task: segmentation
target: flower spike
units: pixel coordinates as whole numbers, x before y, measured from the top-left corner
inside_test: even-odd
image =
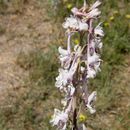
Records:
[[[87,130],[87,126],[85,125],[88,123],[81,123],[77,121],[78,117],[79,116],[82,109],[80,108],[84,107],[93,115],[96,111],[94,104],[96,100],[97,96],[97,92],[96,91],[92,91],[90,95],[90,89],[88,92],[88,82],[90,78],[95,78],[96,74],[101,71],[100,67],[101,61],[102,61],[99,53],[103,45],[102,41],[101,41],[103,36],[104,36],[103,28],[101,27],[101,23],[99,23],[95,28],[93,25],[94,21],[97,20],[101,13],[101,11],[97,8],[100,6],[101,2],[98,0],[92,5],[89,8],[86,0],[84,0],[83,6],[79,9],[75,7],[71,10],[73,15],[69,15],[71,16],[67,18],[66,19],[62,26],[66,31],[67,37],[67,41],[66,48],[62,48],[61,45],[58,49],[59,53],[59,58],[61,66],[59,69],[59,74],[56,78],[56,82],[55,85],[59,90],[60,92],[64,94],[65,98],[61,100],[63,107],[62,111],[61,111],[57,109],[54,110],[54,114],[51,121],[52,125],[57,127],[60,130],[65,130],[70,127],[74,130]],[[71,39],[73,38],[72,35],[74,34],[76,33],[80,36],[81,40],[77,46],[73,44]],[[85,35],[82,34],[87,34]]]

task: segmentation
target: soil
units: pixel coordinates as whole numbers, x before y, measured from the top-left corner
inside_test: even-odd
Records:
[[[53,26],[49,19],[48,15],[46,15],[46,11],[43,7],[43,5],[39,5],[40,3],[33,1],[28,2],[30,3],[25,4],[24,9],[23,7],[22,13],[18,12],[10,11],[10,13],[6,12],[5,14],[0,14],[0,86],[1,92],[10,87],[17,87],[22,85],[24,80],[23,80],[28,74],[28,72],[24,70],[17,65],[17,59],[18,55],[22,52],[27,53],[37,48],[42,49],[43,49],[43,52],[47,46],[52,40]],[[45,7],[45,2],[44,5]]]

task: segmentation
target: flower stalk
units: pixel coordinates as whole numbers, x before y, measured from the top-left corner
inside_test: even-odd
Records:
[[[59,69],[59,74],[56,78],[56,82],[55,85],[65,97],[62,101],[63,108],[62,111],[55,109],[54,112],[51,122],[53,126],[57,126],[59,130],[66,130],[67,125],[71,124],[70,125],[71,129],[74,130],[86,130],[87,128],[86,123],[79,123],[78,121],[78,117],[82,107],[86,107],[87,111],[88,111],[92,114],[93,114],[97,111],[96,110],[93,103],[96,101],[96,95],[97,95],[96,91],[94,91],[90,93],[90,90],[88,90],[88,82],[90,78],[94,78],[99,70],[100,72],[100,61],[101,63],[100,55],[100,51],[102,47],[102,43],[101,40],[104,35],[101,25],[102,24],[98,24],[95,28],[93,25],[94,21],[96,21],[100,15],[101,13],[98,8],[101,3],[99,0],[96,1],[93,5],[89,7],[87,4],[86,0],[84,0],[84,2],[83,6],[79,9],[75,7],[71,10],[73,15],[69,16],[71,17],[66,18],[66,20],[63,24],[63,26],[66,30],[67,36],[67,45],[66,49],[61,48],[60,46],[58,50],[60,55],[59,58],[61,63],[61,67]],[[74,45],[71,40],[73,37],[75,33],[79,35],[81,40],[78,45]],[[85,40],[86,42],[83,41]]]

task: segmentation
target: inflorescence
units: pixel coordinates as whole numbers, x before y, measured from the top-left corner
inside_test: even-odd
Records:
[[[95,113],[96,111],[93,103],[95,102],[97,93],[94,91],[91,93],[89,93],[88,88],[88,81],[90,78],[94,78],[96,75],[100,70],[100,64],[102,60],[100,58],[100,53],[102,46],[102,42],[101,40],[104,35],[100,22],[96,27],[93,27],[93,23],[98,19],[101,13],[101,12],[98,8],[101,3],[99,0],[96,1],[93,5],[89,6],[88,5],[85,0],[84,1],[83,7],[79,9],[75,7],[71,9],[72,15],[69,16],[71,17],[66,18],[65,22],[63,24],[63,28],[67,29],[66,30],[67,38],[67,47],[68,48],[64,49],[60,46],[58,50],[59,52],[59,58],[61,63],[61,67],[59,69],[59,74],[56,78],[56,82],[55,85],[65,97],[61,102],[63,106],[63,108],[61,111],[57,109],[54,110],[54,114],[50,122],[54,125],[52,126],[56,126],[61,130],[65,130],[67,126],[68,121],[71,125],[73,130],[78,130],[77,118],[80,111],[79,105],[80,106],[81,102],[91,114]],[[74,45],[71,40],[72,36],[76,33],[78,33],[84,40],[80,41],[79,45]],[[86,128],[85,124],[82,124],[82,130],[85,130]],[[85,43],[82,42],[85,41]]]

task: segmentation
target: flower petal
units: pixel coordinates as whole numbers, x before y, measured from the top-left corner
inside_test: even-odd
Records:
[[[96,112],[97,111],[93,108],[91,103],[96,100],[97,92],[95,91],[93,91],[88,98],[88,102],[87,105],[86,105],[90,112],[92,114]]]
[[[90,7],[90,10],[92,10],[96,8],[100,5],[101,5],[101,2],[98,0]]]
[[[100,11],[96,8],[94,9],[87,14],[86,16],[89,18],[91,18],[99,16],[101,13],[101,11]]]
[[[87,31],[88,29],[88,24],[84,22],[80,22],[79,25],[79,30],[82,31]]]
[[[58,50],[60,54],[60,55],[64,56],[68,55],[68,51],[64,49],[61,47],[59,47]]]
[[[102,24],[100,23],[94,30],[95,35],[98,35],[102,37],[104,36],[104,33],[102,27],[100,25]]]

